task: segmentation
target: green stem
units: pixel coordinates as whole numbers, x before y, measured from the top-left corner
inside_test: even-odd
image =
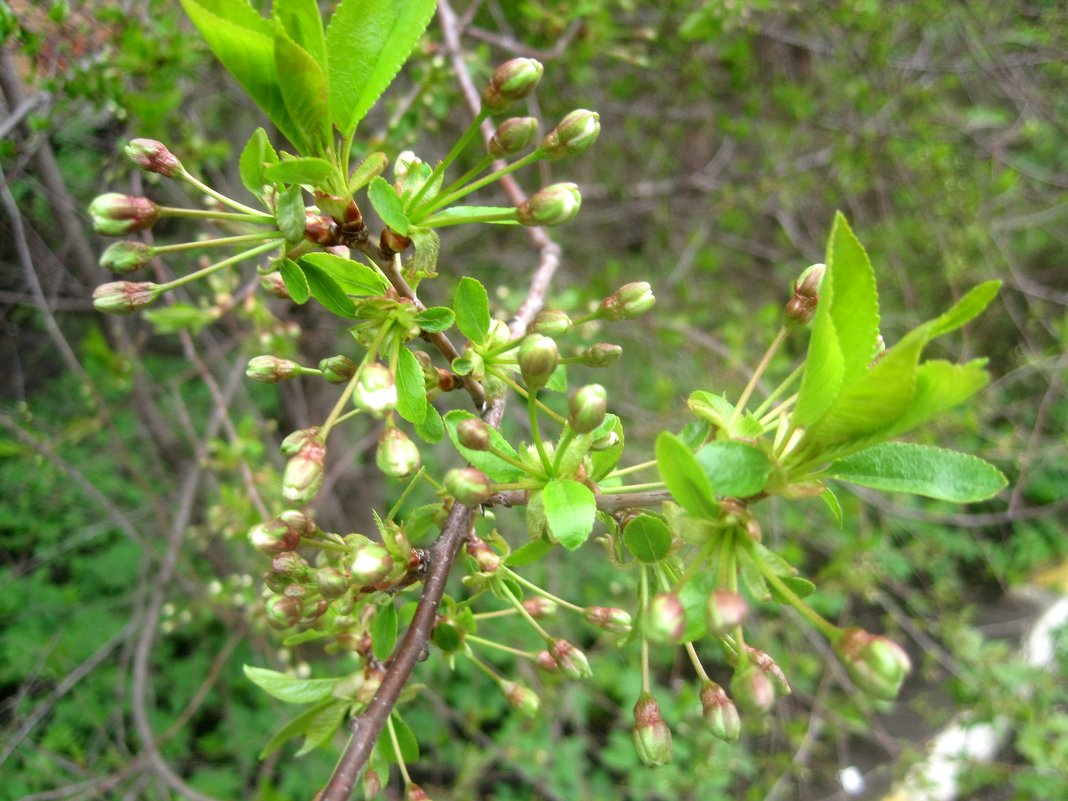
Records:
[[[788,335],[788,330],[782,326],[769,346],[742,393],[728,423],[728,428],[731,428],[744,408],[762,375],[776,352]]]
[[[539,429],[537,414],[537,391],[528,394],[528,415],[531,427],[532,437],[540,459],[547,474],[552,475],[553,467],[541,440]]]
[[[425,214],[435,212],[452,204],[463,197],[512,173],[542,158],[541,150],[535,150],[526,156],[514,162],[479,179],[447,195],[436,198],[430,203],[428,208],[418,209],[414,216],[419,219],[420,212]]]
[[[506,597],[520,615],[523,617],[539,636],[546,640],[551,640],[552,638],[549,634],[529,613],[503,580],[498,579],[498,586],[500,590]]]
[[[383,326],[377,333],[375,338],[356,371],[337,400],[328,417],[321,428],[320,433],[321,440],[325,441],[333,427],[337,424],[341,411],[351,397],[358,382],[363,369],[377,354],[387,333],[392,330],[392,326]]]
[[[208,210],[179,208],[175,207],[157,207],[161,217],[226,220],[257,224],[267,224],[272,226],[276,224],[275,218],[262,212],[242,213],[234,213]]]
[[[521,386],[502,371],[491,370],[491,374],[497,377],[514,390],[524,399],[529,400],[529,394],[526,389]],[[539,400],[537,403],[542,412],[561,425],[565,425],[567,422],[566,418],[556,412]]]
[[[555,452],[553,461],[552,470],[553,475],[558,474],[562,460],[564,454],[574,438],[575,433],[571,427],[567,426]]]
[[[466,655],[468,659],[485,673],[499,686],[503,685],[504,680],[499,674],[488,665],[478,658],[472,653],[468,652]],[[482,641],[486,643],[489,641]],[[469,636],[467,639],[471,639]]]
[[[536,655],[528,651],[525,651],[508,646],[470,634],[466,634],[464,638],[466,642],[473,643],[528,659],[533,659]],[[479,619],[486,619],[481,615],[474,616]],[[511,613],[511,610],[500,610],[503,612]]]
[[[754,411],[754,415],[758,417],[762,417],[770,406],[803,374],[805,363],[803,360],[768,396]]]
[[[433,170],[430,176],[407,205],[406,211],[411,215],[413,210],[418,211],[418,205],[429,189],[467,146],[478,132],[482,122],[488,117],[489,111],[483,108],[474,119],[446,156]]]
[[[391,508],[386,518],[387,521],[393,520],[398,513],[402,505],[414,489],[417,483],[427,468],[423,465],[412,478],[400,496]]]
[[[444,195],[455,191],[466,183],[474,178],[492,164],[493,160],[493,156],[487,155],[482,157],[476,165],[470,169],[459,178],[452,182],[449,186],[443,189],[438,193]]]
[[[701,547],[696,556],[687,566],[683,572],[676,581],[673,589],[677,594],[699,570],[702,565],[707,558],[714,544],[715,540],[710,540]]]
[[[613,478],[618,477],[636,472],[656,466],[657,463],[655,459],[627,467],[615,470],[608,474],[607,478]]]
[[[646,693],[650,692],[649,649],[648,641],[643,633],[641,639],[641,680],[642,692]],[[641,568],[639,592],[640,596],[639,615],[643,614],[648,601],[649,595],[647,566],[643,564]]]
[[[270,238],[278,239],[278,232],[262,232],[235,236],[204,240],[157,246],[152,249],[155,254],[164,254],[218,247],[247,244],[264,240]]]
[[[526,587],[537,594],[559,605],[581,614],[584,612],[584,608],[575,604],[558,597],[516,573],[509,568],[502,565],[500,569],[506,573],[511,578],[521,585]]]
[[[434,215],[420,221],[418,225],[428,228],[438,228],[475,223],[512,222],[516,222],[516,212],[514,208],[510,208],[504,211],[496,211],[476,216],[450,217],[440,218]]]
[[[692,642],[686,642],[684,646],[689,656],[691,663],[699,677],[703,681],[710,681],[709,677],[702,664],[697,654]]]
[[[644,492],[648,490],[661,489],[667,486],[664,482],[650,482],[646,483],[614,488],[605,488],[601,490],[601,495],[623,495]]]
[[[476,620],[486,620],[509,616],[514,616],[516,613],[514,609],[504,609],[490,612],[478,613],[473,614],[472,618]],[[467,635],[468,640],[473,635]]]
[[[214,264],[159,286],[157,291],[162,292],[176,288],[200,279],[230,265],[246,260],[284,244],[285,239],[275,239],[260,246],[241,252]]]
[[[183,169],[180,169],[178,176],[199,190],[212,197],[225,205],[242,212],[259,216],[265,214],[260,210],[254,209],[230,198],[220,193],[211,187],[205,184],[194,176]]]
[[[392,720],[392,713],[387,716],[386,723],[398,766],[406,786],[412,783],[411,778],[408,772],[399,744]]]
[[[759,558],[751,544],[747,542],[745,546],[758,570],[771,585],[803,616],[830,641],[834,642],[840,634],[840,629],[824,619],[809,606],[798,596],[790,588],[774,571]]]
[[[548,478],[548,474],[544,472],[538,471],[520,460],[504,452],[497,450],[491,446],[487,452],[530,475],[535,478],[544,480]]]

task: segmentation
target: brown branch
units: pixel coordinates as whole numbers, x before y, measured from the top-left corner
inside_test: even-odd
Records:
[[[612,512],[630,508],[657,506],[665,502],[674,500],[669,490],[663,489],[630,494],[597,494],[595,497],[597,508],[603,511]],[[524,490],[511,490],[493,494],[485,504],[487,506],[498,506],[509,507],[526,505],[528,501],[528,493]]]

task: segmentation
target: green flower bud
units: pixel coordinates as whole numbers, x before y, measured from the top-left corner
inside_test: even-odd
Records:
[[[95,289],[92,296],[94,308],[103,313],[125,315],[152,304],[160,294],[159,286],[151,282],[131,282],[121,281],[103,284]]]
[[[492,573],[496,571],[500,564],[500,557],[480,538],[473,534],[469,534],[466,541],[465,548],[468,554],[474,558],[478,564],[480,573]],[[446,485],[448,482],[448,473],[446,476]]]
[[[491,321],[485,344],[483,347],[486,352],[502,349],[512,339],[510,331],[507,324],[502,320],[494,318]]]
[[[650,286],[647,282],[633,282],[625,285],[603,300],[598,310],[598,316],[603,319],[615,321],[625,319],[633,319],[649,311],[655,305],[655,299]]]
[[[561,669],[559,665],[550,653],[546,650],[542,650],[536,654],[533,661],[538,668],[546,672],[557,672]]]
[[[598,384],[591,384],[582,387],[572,395],[569,401],[569,412],[568,423],[574,432],[580,434],[585,434],[593,431],[603,423],[606,415],[607,394],[605,388]]]
[[[250,360],[245,371],[247,377],[260,383],[275,383],[295,377],[301,374],[301,366],[297,363],[286,359],[282,359],[269,355],[261,355]]]
[[[380,437],[376,453],[376,463],[378,467],[385,475],[396,478],[401,478],[409,475],[418,469],[421,464],[421,456],[418,448],[412,440],[399,429],[395,428],[387,428]]]
[[[577,680],[591,677],[592,673],[587,659],[584,653],[567,641],[562,639],[549,639],[548,644],[548,651],[560,670],[569,678]]]
[[[318,367],[323,373],[324,378],[329,382],[333,384],[343,384],[350,380],[355,373],[357,366],[355,362],[346,356],[342,355],[336,355],[320,361]]]
[[[567,156],[578,155],[584,152],[594,143],[600,132],[599,114],[582,108],[569,113],[543,140],[539,149],[547,160],[557,160]]]
[[[381,418],[396,408],[398,397],[393,374],[386,366],[378,363],[364,364],[352,396],[354,405],[358,408],[369,413],[376,418]]]
[[[520,224],[527,226],[554,226],[568,222],[577,215],[581,207],[581,195],[575,183],[557,183],[541,189],[517,207],[517,219]]]
[[[268,571],[263,573],[264,582],[267,588],[272,592],[280,595],[283,591],[288,579],[273,572]]]
[[[527,329],[527,333],[536,333],[552,337],[557,337],[566,333],[572,327],[572,320],[566,313],[560,310],[543,310],[537,314]]]
[[[603,368],[611,365],[618,361],[622,354],[622,347],[617,345],[606,343],[598,343],[584,350],[581,356],[581,362],[586,366],[597,368]]]
[[[496,68],[489,83],[482,92],[483,105],[493,112],[505,110],[513,102],[529,95],[534,92],[543,73],[544,67],[540,62],[529,58],[517,58],[508,61]]]
[[[381,792],[382,784],[379,774],[373,768],[368,768],[363,772],[362,779],[362,785],[365,801],[372,801]]]
[[[291,581],[305,579],[310,573],[310,567],[305,559],[294,551],[285,551],[273,557],[271,567],[274,574],[281,576]],[[288,583],[284,591],[289,594]]]
[[[156,253],[155,249],[140,241],[122,241],[111,244],[102,254],[99,261],[101,267],[112,272],[123,274],[129,274],[141,269],[149,263]]]
[[[510,707],[524,716],[530,718],[536,717],[540,704],[539,696],[530,688],[516,682],[506,681],[500,686]]]
[[[173,178],[182,172],[182,165],[166,146],[159,142],[151,139],[138,138],[132,140],[125,148],[125,153],[134,164],[145,171]]]
[[[519,348],[518,361],[522,376],[527,387],[531,391],[535,391],[545,386],[555,370],[559,361],[559,355],[557,346],[554,340],[539,334],[530,334],[524,338]]]
[[[518,154],[530,147],[533,143],[538,131],[538,121],[532,116],[506,119],[497,129],[487,146],[489,154],[496,158],[507,158]]]
[[[395,566],[393,559],[384,547],[376,543],[368,541],[359,545],[353,549],[350,570],[353,585],[360,587],[372,587],[380,584],[387,580],[394,572]]]
[[[815,264],[807,268],[796,281],[794,285],[793,295],[784,307],[784,324],[787,328],[794,329],[804,326],[811,320],[815,313],[826,268],[824,264]]]
[[[265,554],[273,556],[286,551],[292,551],[299,546],[301,536],[300,532],[283,520],[276,518],[269,521],[260,523],[248,531],[248,538],[253,547]]]
[[[740,718],[737,708],[721,686],[709,680],[704,680],[701,685],[700,696],[704,721],[713,735],[718,738],[727,742],[734,742],[738,740],[741,731]]]
[[[95,197],[88,209],[95,232],[107,236],[122,236],[150,228],[160,216],[159,206],[146,198],[130,196],[117,193],[109,193]]]
[[[554,616],[558,610],[558,605],[552,600],[540,595],[535,595],[522,601],[523,607],[530,616],[536,619],[545,619]]]
[[[425,791],[418,785],[414,783],[408,783],[406,787],[405,796],[405,801],[430,801],[429,797]]]
[[[888,638],[871,634],[859,628],[850,628],[843,632],[833,647],[836,654],[846,668],[853,682],[863,691],[881,700],[892,700],[896,698],[907,674],[911,669],[911,662],[903,648]]]
[[[286,629],[300,622],[303,615],[303,604],[297,599],[286,596],[275,596],[268,599],[265,604],[265,611],[268,624],[277,629]]]
[[[274,297],[285,300],[292,300],[280,271],[274,271],[260,275],[259,279],[261,288],[266,292]]]
[[[629,633],[632,627],[632,619],[630,614],[622,609],[597,606],[593,606],[583,609],[583,616],[590,623],[609,632],[624,634]]]
[[[738,707],[745,711],[762,714],[768,712],[774,704],[775,698],[775,689],[767,675],[758,667],[750,661],[746,661],[734,671],[731,683],[731,693]]]
[[[310,502],[314,499],[322,485],[326,452],[326,446],[318,439],[310,439],[287,462],[283,476],[283,496],[290,502],[302,505]]]
[[[481,420],[477,418],[466,418],[457,425],[457,439],[462,446],[476,451],[486,451],[491,447],[491,441],[488,426]]]
[[[281,455],[290,456],[294,456],[307,444],[318,438],[319,431],[319,427],[311,427],[303,429],[299,429],[292,432],[282,441],[280,448]]]
[[[663,719],[658,704],[650,693],[642,693],[633,709],[635,723],[632,733],[635,750],[642,763],[650,767],[660,766],[672,762],[672,740],[671,731]]]
[[[706,618],[709,632],[720,637],[743,623],[748,610],[746,600],[740,595],[725,589],[717,589],[710,594],[706,603]]]
[[[472,509],[476,508],[487,501],[493,493],[489,480],[483,473],[474,468],[449,469],[444,478],[444,484],[447,492],[455,498],[457,502],[466,507]]]
[[[328,566],[315,570],[315,582],[320,593],[324,598],[333,599],[341,596],[349,589],[349,584],[344,574],[336,568]]]
[[[647,639],[656,644],[668,645],[680,643],[685,635],[686,623],[684,608],[677,594],[673,592],[663,592],[651,597],[642,614],[642,632]]]
[[[304,512],[299,510],[292,509],[283,511],[278,518],[287,524],[297,531],[300,536],[313,536],[318,530],[317,526],[310,516]]]

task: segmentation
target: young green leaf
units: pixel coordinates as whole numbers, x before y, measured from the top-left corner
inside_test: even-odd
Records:
[[[385,293],[388,285],[385,279],[374,269],[360,262],[329,253],[318,252],[305,255],[301,259],[301,265],[311,265],[325,273],[350,296],[377,296]]]
[[[842,506],[835,493],[828,486],[820,495],[820,497],[828,508],[835,520],[840,530],[843,526],[844,519]]]
[[[319,713],[311,718],[305,732],[305,740],[300,749],[296,752],[295,756],[302,756],[327,742],[339,729],[351,702],[344,700],[337,700],[322,709]]]
[[[565,364],[558,364],[556,368],[550,377],[544,388],[551,391],[566,393],[568,389],[567,369]]]
[[[812,594],[816,588],[814,583],[800,576],[788,576],[781,579],[784,584],[799,598],[804,598]],[[780,592],[775,585],[769,583],[768,588],[772,598],[782,604],[790,604],[791,602],[788,596]]]
[[[545,515],[550,532],[559,543],[569,550],[575,550],[583,544],[592,532],[596,508],[595,498],[591,490],[579,482],[568,479],[555,479],[546,484],[542,495]]]
[[[994,496],[1008,484],[1005,476],[994,466],[974,456],[933,447],[907,443],[884,443],[835,461],[826,471],[827,475],[840,480],[885,491],[905,492],[932,498],[962,503],[982,501]]]
[[[394,711],[391,716],[401,755],[405,762],[409,764],[418,762],[420,751],[418,742],[408,725],[403,720],[398,712]],[[384,728],[376,747],[381,752],[385,754],[389,762],[396,763],[396,754],[388,728]]]
[[[287,111],[300,131],[304,143],[293,142],[299,152],[306,155],[322,154],[328,152],[330,126],[327,109],[328,95],[326,75],[315,59],[283,33],[277,33],[274,40],[274,56],[279,85]]]
[[[367,193],[369,199],[376,212],[385,224],[394,231],[405,236],[409,233],[410,223],[404,212],[401,201],[394,187],[379,175],[371,181]]]
[[[444,435],[445,429],[443,421],[441,416],[433,405],[428,403],[426,407],[426,412],[424,420],[415,424],[414,428],[418,436],[428,443],[433,444],[440,442]]]
[[[277,162],[279,158],[269,141],[266,133],[263,128],[257,128],[246,144],[239,158],[239,173],[243,184],[250,193],[262,200],[265,188],[270,182],[265,175],[265,168]]]
[[[337,704],[337,700],[327,699],[303,712],[288,722],[272,736],[259,755],[260,760],[264,759],[275,751],[287,740],[305,734],[309,729],[314,721],[329,707]]]
[[[263,177],[269,183],[319,186],[328,181],[334,172],[334,166],[324,159],[308,157],[283,160],[265,167],[262,172]]]
[[[492,480],[503,483],[516,481],[526,475],[522,470],[487,451],[475,451],[460,445],[456,431],[456,427],[463,419],[475,418],[473,414],[460,410],[452,410],[445,415],[444,422],[452,443],[466,460]],[[489,433],[491,448],[518,460],[518,455],[512,446],[494,429],[490,426]]]
[[[307,278],[298,264],[290,259],[286,258],[281,261],[279,268],[286,288],[294,302],[301,304],[305,303],[310,297],[311,293]]]
[[[416,424],[423,422],[426,416],[428,406],[424,378],[421,366],[413,353],[407,347],[399,346],[396,374],[397,402],[397,411],[404,419]]]
[[[311,56],[322,70],[326,70],[326,46],[321,14],[316,0],[273,0],[271,7],[271,17],[277,20],[288,36]]]
[[[453,305],[456,315],[457,327],[473,344],[480,345],[484,343],[488,334],[491,322],[488,301],[488,295],[484,286],[477,280],[465,275],[458,284],[455,292]]]
[[[384,605],[377,607],[371,628],[372,642],[372,653],[375,658],[381,661],[387,660],[392,653],[396,642],[398,630],[398,621],[396,608],[392,601]]]
[[[425,332],[430,333],[440,332],[449,329],[455,322],[455,315],[452,310],[446,307],[430,307],[416,315],[414,319],[416,324]]]
[[[598,439],[614,434],[618,440],[609,447],[599,450],[591,450],[590,455],[591,466],[590,477],[595,483],[605,478],[616,466],[621,458],[624,451],[624,434],[621,421],[616,415],[608,414],[605,422],[610,426],[602,432],[602,426],[592,433],[591,439],[595,444]]]
[[[631,519],[624,528],[624,544],[631,555],[642,562],[651,564],[661,561],[669,555],[672,543],[672,534],[665,521],[661,518],[652,514],[642,513]]]
[[[337,679],[304,679],[267,669],[244,665],[243,670],[246,676],[254,683],[274,697],[285,702],[301,704],[315,702],[330,696]]]
[[[656,441],[655,451],[657,464],[661,477],[677,503],[694,516],[706,518],[714,518],[718,515],[719,505],[714,495],[713,489],[704,471],[690,450],[677,438],[668,432],[661,432]]]
[[[437,233],[431,230],[412,229],[409,234],[415,246],[415,253],[409,270],[412,274],[419,277],[427,277],[436,275],[436,267],[440,251],[440,238]]]
[[[694,641],[699,640],[707,634],[707,623],[706,606],[708,597],[713,588],[714,580],[714,575],[712,571],[701,571],[685,584],[678,594],[679,598],[684,610],[686,624],[683,641]]]
[[[773,464],[762,451],[745,443],[732,441],[719,441],[706,444],[697,451],[695,456],[717,495],[743,498],[754,495],[763,490],[773,469]]]
[[[306,215],[302,191],[299,186],[291,186],[279,195],[275,211],[276,221],[279,229],[289,243],[297,243],[303,240],[306,226]]]
[[[311,294],[328,310],[337,315],[351,319],[355,317],[355,305],[352,300],[328,272],[322,269],[304,257],[301,261],[301,267],[307,279]]]
[[[746,549],[736,549],[738,571],[743,583],[753,598],[759,601],[770,600],[771,594],[767,582],[757,566],[753,558]]]
[[[555,543],[541,538],[530,541],[514,551],[505,559],[505,564],[512,567],[524,566],[538,561],[550,552],[555,547]]]
[[[354,169],[349,177],[348,185],[349,195],[354,194],[368,184],[376,177],[382,174],[388,165],[388,158],[384,152],[373,152],[364,158],[358,166]]]

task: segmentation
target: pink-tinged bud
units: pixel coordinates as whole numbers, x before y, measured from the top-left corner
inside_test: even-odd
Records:
[[[684,608],[677,594],[673,592],[663,592],[651,597],[642,615],[642,632],[647,639],[656,644],[669,645],[680,643],[685,635],[686,623]]]
[[[314,499],[322,485],[326,452],[326,446],[318,439],[311,439],[306,442],[294,456],[287,462],[283,476],[283,496],[290,502],[301,505],[307,504]]]
[[[333,384],[343,384],[350,380],[356,371],[357,365],[353,360],[343,355],[336,355],[320,361],[318,366],[326,380]]]
[[[859,689],[883,701],[896,699],[905,678],[911,669],[911,661],[902,647],[886,637],[871,634],[859,628],[852,628],[845,630],[834,644],[834,651]]]
[[[353,393],[353,403],[357,408],[367,412],[379,419],[396,408],[398,397],[393,374],[386,366],[378,363],[365,364],[362,369]]]
[[[622,609],[597,606],[584,608],[583,613],[584,618],[590,623],[609,632],[624,634],[629,633],[632,627],[632,619],[630,614]]]
[[[321,214],[311,211],[306,211],[304,238],[323,247],[337,246],[340,242],[338,226],[328,214]]]
[[[572,395],[569,401],[569,412],[568,423],[574,432],[581,434],[590,433],[599,427],[604,421],[606,415],[607,395],[605,388],[598,384],[591,384],[582,387]]]
[[[302,369],[299,364],[290,360],[278,358],[270,355],[261,355],[250,360],[245,371],[246,377],[261,383],[275,383],[301,375]]]
[[[376,586],[388,579],[395,570],[395,563],[386,548],[373,542],[367,542],[360,545],[353,550],[350,571],[352,582],[355,586],[362,587]]]
[[[149,228],[156,222],[160,214],[159,206],[147,198],[130,196],[117,193],[109,193],[95,197],[88,209],[95,232],[107,236],[122,236]]]
[[[487,573],[495,572],[498,568],[500,563],[500,558],[481,538],[469,533],[465,546],[467,552],[478,564],[480,572]]]
[[[414,783],[410,783],[406,786],[405,801],[430,801],[429,797],[425,791],[418,785]]]
[[[787,328],[794,329],[804,326],[811,320],[815,313],[818,303],[820,291],[825,273],[825,264],[814,264],[805,270],[795,283],[792,296],[784,308],[784,324]]]
[[[784,673],[770,655],[763,651],[746,644],[745,650],[749,660],[765,673],[778,693],[784,696],[790,695],[792,691]]]
[[[539,334],[530,334],[524,338],[519,348],[518,361],[521,373],[528,390],[535,391],[546,385],[558,365],[559,359],[559,353],[555,341]]]
[[[557,183],[541,189],[517,207],[517,219],[520,224],[527,226],[555,226],[568,222],[577,215],[581,207],[581,194],[576,183]]]
[[[621,346],[608,343],[598,343],[584,350],[580,357],[583,365],[596,368],[604,368],[613,364],[618,361],[622,354],[623,350]]]
[[[320,593],[324,598],[331,599],[338,598],[348,590],[349,584],[344,574],[335,567],[329,567],[318,568],[315,572],[315,582]]]
[[[578,155],[586,151],[596,140],[600,132],[599,114],[582,108],[569,113],[542,141],[539,150],[548,160],[557,160],[569,156]]]
[[[148,264],[155,255],[156,250],[143,242],[137,241],[121,241],[111,244],[102,254],[99,261],[101,267],[112,272],[123,274],[129,274],[141,269]]]
[[[516,682],[506,681],[500,686],[510,707],[524,716],[530,718],[536,717],[540,704],[539,696],[530,688]]]
[[[288,435],[282,442],[280,446],[280,452],[286,456],[294,456],[306,445],[318,439],[319,427],[315,426],[307,428],[295,430]]]
[[[413,441],[398,428],[388,428],[381,435],[376,452],[376,463],[381,472],[388,476],[396,478],[403,478],[415,472],[421,466],[421,457],[419,449]]]
[[[279,516],[280,519],[295,529],[301,537],[314,535],[318,530],[317,526],[311,517],[302,510],[284,510]]]
[[[329,601],[323,598],[314,598],[307,600],[304,604],[301,622],[305,623],[309,623],[314,621],[325,613],[329,607]]]
[[[286,596],[273,596],[265,602],[265,610],[267,622],[274,628],[285,629],[299,623],[303,615],[303,603],[298,599]]]
[[[389,258],[398,253],[402,252],[411,245],[411,239],[387,227],[383,229],[380,235],[379,242],[380,248],[383,252],[384,257]]]
[[[263,573],[264,585],[272,592],[278,594],[282,594],[288,579],[285,577],[273,572],[268,571]]]
[[[717,589],[710,594],[706,603],[706,618],[709,630],[712,634],[720,636],[725,634],[742,624],[746,616],[748,609],[745,599],[740,595],[725,589]]]
[[[365,801],[371,801],[381,792],[382,784],[379,774],[373,768],[367,768],[362,775],[362,787]]]
[[[466,418],[457,424],[457,439],[462,446],[476,451],[487,451],[491,445],[491,441],[487,425],[481,420],[477,418]]]
[[[672,759],[672,740],[671,731],[663,719],[658,704],[650,693],[642,693],[634,707],[634,727],[632,731],[635,750],[642,763],[650,767],[655,767],[670,763]]]
[[[650,310],[655,304],[655,298],[651,290],[651,286],[646,282],[633,282],[625,285],[603,300],[598,310],[598,316],[603,319],[614,321],[636,318]]]
[[[545,619],[553,616],[557,613],[558,605],[553,601],[540,595],[536,595],[522,601],[523,607],[530,616],[536,619]]]
[[[711,733],[716,737],[727,742],[734,742],[738,740],[741,731],[740,718],[737,708],[722,687],[714,682],[707,680],[702,682],[700,693],[700,698],[703,718]]]
[[[286,551],[292,551],[300,545],[300,533],[293,527],[279,518],[277,518],[255,525],[248,533],[248,538],[253,547],[265,554],[273,556]]]
[[[261,288],[266,292],[274,297],[285,300],[292,300],[291,296],[285,283],[280,271],[275,270],[271,272],[261,275],[259,279]]]
[[[507,119],[499,126],[488,144],[488,153],[495,158],[507,158],[518,154],[530,147],[534,142],[538,129],[538,122],[533,116]]]
[[[775,702],[775,689],[767,675],[758,667],[747,661],[734,671],[731,683],[731,693],[736,703],[743,711],[763,714],[769,711]]]
[[[546,672],[557,672],[560,668],[558,664],[551,654],[546,650],[542,650],[537,653],[534,658],[535,665],[540,669]]]
[[[572,326],[572,320],[566,313],[560,310],[543,310],[537,314],[532,322],[527,328],[527,333],[536,333],[552,337],[558,337],[568,332]]]
[[[489,83],[482,92],[482,100],[485,107],[494,112],[504,110],[513,102],[529,95],[534,92],[543,73],[544,67],[540,62],[529,58],[516,58],[508,61],[496,68]]]
[[[474,468],[449,469],[444,478],[444,484],[447,492],[455,498],[458,503],[470,509],[476,508],[487,501],[493,493],[489,480],[482,472]]]
[[[592,673],[586,655],[580,650],[564,639],[550,639],[548,643],[548,651],[562,672],[571,679],[579,680],[591,677]]]
[[[129,282],[121,281],[104,284],[95,289],[92,296],[94,308],[98,311],[105,313],[123,315],[132,313],[153,303],[160,294],[159,286],[151,282]]]
[[[126,154],[135,165],[145,171],[173,178],[181,173],[182,165],[166,146],[159,142],[151,139],[138,138],[132,140],[125,148]]]
[[[294,551],[284,551],[274,556],[271,565],[272,573],[290,580],[306,578],[310,573],[311,569],[306,560]]]

